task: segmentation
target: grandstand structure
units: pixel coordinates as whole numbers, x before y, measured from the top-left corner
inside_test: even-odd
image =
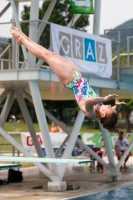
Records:
[[[73,100],[74,97],[71,91],[63,88],[54,72],[47,66],[44,66],[42,60],[37,60],[33,55],[29,54],[24,46],[22,46],[22,50],[24,57],[23,63],[18,60],[19,56],[19,48],[13,37],[12,40],[12,44],[5,44],[5,48],[0,54],[0,105],[5,99],[5,102],[0,117],[0,134],[4,137],[21,152],[27,157],[31,157],[30,153],[28,152],[5,131],[3,127],[6,121],[15,96],[17,99],[25,121],[28,127],[38,155],[38,157],[44,157],[42,150],[39,143],[25,102],[25,98],[29,100],[34,105],[39,124],[48,158],[56,158],[56,154],[53,150],[50,139],[46,116],[53,121],[65,131],[68,135],[68,136],[61,146],[59,150],[61,150],[66,142],[68,145],[65,150],[62,158],[70,158],[74,146],[76,141],[80,145],[97,160],[108,170],[107,176],[109,181],[117,180],[121,179],[121,173],[118,171],[121,165],[133,146],[133,142],[132,142],[117,165],[115,162],[107,130],[103,128],[101,124],[99,123],[100,128],[102,132],[107,152],[108,160],[108,164],[80,140],[77,137],[83,122],[85,116],[80,110],[75,121],[72,132],[42,106],[42,99],[47,100]],[[117,93],[120,98],[133,98],[133,87],[132,85],[133,81],[132,77],[133,71],[133,66],[120,67],[120,50],[119,48],[120,40],[116,41],[112,41],[112,43],[116,43],[117,47],[117,55],[115,59],[117,60],[117,67],[113,67],[113,74],[110,79],[97,77],[86,73],[84,77],[88,80],[89,84],[99,92],[102,97],[110,93]],[[51,1],[43,19],[38,19],[39,7],[39,0],[31,0],[30,18],[31,19],[22,23],[29,23],[29,37],[37,43],[42,33],[45,29],[46,24],[51,25],[48,21],[50,15],[57,1],[58,0],[51,0]],[[40,162],[33,163],[37,166],[40,171],[50,178],[52,182],[48,183],[49,187],[56,187],[61,188],[65,187],[66,183],[62,181],[64,175],[66,170],[67,164],[64,164],[59,166],[55,163],[50,163],[48,167]],[[18,6],[20,2],[27,2],[27,0],[9,0],[6,7],[1,11],[0,16],[7,12],[9,7],[12,7],[13,15],[13,21],[5,23],[5,25],[11,23],[16,25],[16,27],[21,28],[21,24],[18,15]],[[95,9],[93,29],[93,35],[99,35],[100,19],[101,6],[102,0],[95,0]],[[80,17],[80,14],[76,14],[73,23]],[[4,54],[8,52],[8,58],[4,58]],[[67,26],[69,27],[71,23],[71,20]]]

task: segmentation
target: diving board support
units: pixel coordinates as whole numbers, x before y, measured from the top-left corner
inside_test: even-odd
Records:
[[[28,157],[32,157],[32,155],[23,148],[25,147],[23,147],[12,137],[3,129],[2,128],[1,126],[0,128],[0,134],[4,137],[15,147],[26,156],[27,156],[27,158],[28,160]],[[34,162],[34,163],[40,171],[46,175],[47,176],[53,181],[55,180],[51,175],[51,173],[43,164]],[[59,181],[59,178],[56,180]],[[20,160],[20,157],[19,158]]]
[[[105,140],[105,145],[108,157],[109,163],[108,167],[109,173],[117,174],[116,166],[115,163],[113,154],[109,138],[108,130],[104,128],[103,127],[103,126],[100,121],[99,119],[98,121],[100,128],[101,131],[103,136],[104,142]],[[93,34],[99,36],[100,24],[101,7],[101,0],[95,0],[95,6],[94,10],[95,10],[94,16],[93,29]],[[99,94],[99,89],[97,87],[93,90],[96,90],[96,93]],[[106,175],[109,177],[111,176]]]
[[[15,3],[15,1],[14,0],[10,0],[11,4],[11,5],[13,12],[14,17],[17,28],[19,28],[21,31],[21,28],[18,15],[17,9]],[[21,45],[24,57],[24,58],[26,62],[26,66],[28,66],[27,59],[27,51],[24,45]]]
[[[35,146],[36,151],[39,157],[44,157],[44,154],[43,153],[37,137],[36,134],[36,132],[33,125],[29,112],[27,108],[27,106],[24,99],[23,100],[23,95],[22,97],[21,93],[17,92],[16,94],[19,105],[20,108],[23,115],[25,121],[27,125],[33,141]]]
[[[98,120],[99,126],[102,133],[103,138],[105,143],[106,150],[109,162],[108,168],[109,172],[110,173],[117,174],[117,172],[115,162],[114,157],[111,146],[110,142],[109,133],[108,135],[108,130],[104,128],[103,127],[103,126],[100,121],[101,120]],[[102,95],[99,95],[99,89],[97,87],[93,87],[93,90],[100,96]]]
[[[115,174],[113,173],[117,174],[116,166],[113,153],[112,150],[109,136],[108,131],[107,129],[103,128],[103,126],[100,122],[101,121],[98,121],[99,123],[100,129],[102,133],[104,142],[105,142],[105,145],[108,158],[109,163],[109,167],[108,168],[109,172]]]
[[[0,126],[2,126],[3,127],[7,118],[12,105],[14,99],[15,93],[15,91],[14,90],[10,90],[10,92],[9,92],[5,103],[0,116]]]
[[[35,20],[38,20],[39,12],[39,1],[33,0],[31,1],[30,14],[30,19],[31,21]],[[38,22],[36,21],[37,22],[33,22],[29,23],[29,38],[33,40],[35,42],[37,42],[38,25]],[[28,68],[34,68],[36,64],[36,57],[32,54],[29,52],[28,53],[28,61],[29,65]]]
[[[53,158],[55,157],[54,152],[52,146],[51,140],[50,138],[48,126],[46,121],[46,117],[44,111],[44,109],[42,103],[40,94],[37,82],[36,81],[32,81],[32,83],[30,80],[29,84],[33,100],[33,105],[34,103],[36,113],[38,120],[38,121],[40,128],[43,140],[43,143],[44,141],[47,156]],[[50,164],[51,171],[54,175],[55,176],[57,175],[58,176],[57,166],[53,165],[55,164]]]
[[[29,85],[35,109],[38,121],[42,136],[46,151],[47,156],[53,158],[55,157],[49,133],[49,131],[47,123],[46,118],[43,107],[40,92],[38,86],[38,84],[36,80],[32,81],[29,81]],[[33,0],[31,2],[30,16],[30,20],[38,20],[39,10],[39,1]],[[29,24],[29,36],[33,41],[37,42],[37,38],[38,22],[33,22]],[[59,180],[58,174],[58,170],[56,165],[52,163],[53,164],[50,164],[51,175],[53,176],[53,180],[55,181]],[[35,68],[34,67],[36,64],[36,57],[33,55],[31,53],[28,59],[31,68]]]
[[[9,93],[10,90],[6,89],[5,89],[0,96],[0,104],[3,102]]]
[[[13,36],[12,41],[12,48],[13,46],[12,51],[12,69],[18,69],[19,59],[19,46],[16,41],[16,40]],[[16,8],[16,12],[19,13],[19,3],[15,1],[14,3]],[[12,15],[14,16],[12,17],[13,19],[12,18],[13,22],[15,22],[15,17],[14,12]],[[17,26],[15,25],[16,23],[13,23],[12,26],[13,29],[14,25]]]
[[[55,153],[55,157],[58,157],[59,152],[60,153],[64,146],[67,142],[69,138],[69,135],[68,135],[63,142],[60,147],[59,147]]]
[[[107,163],[102,159],[101,158],[101,157],[96,154],[91,148],[86,145],[78,138],[77,138],[76,142],[81,146],[89,153],[97,160],[99,160],[97,161],[103,165],[103,166],[107,168],[109,167]],[[44,108],[46,116],[52,121],[53,121],[65,131],[63,132],[65,132],[69,135],[71,135],[71,131],[65,126],[61,123],[60,122],[60,121],[53,116],[48,110]],[[31,97],[26,91],[22,90],[21,91],[21,92],[29,101],[30,102],[33,104],[32,98]]]
[[[101,0],[95,0],[95,6],[94,4],[95,8],[94,6],[95,13],[94,11],[93,25],[93,34],[95,35],[99,35],[100,26],[100,22],[101,10]]]
[[[80,109],[79,111],[73,127],[71,134],[69,137],[67,144],[67,145],[64,152],[62,157],[63,159],[66,158],[70,158],[71,154],[77,139],[78,134],[80,131],[80,129],[82,125],[85,115]],[[66,170],[67,165],[66,164],[62,166],[61,165],[59,171],[61,179],[62,179]]]

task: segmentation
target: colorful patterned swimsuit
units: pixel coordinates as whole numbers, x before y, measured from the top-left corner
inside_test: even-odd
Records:
[[[98,96],[94,91],[89,85],[87,81],[83,78],[81,74],[80,75],[77,71],[73,71],[75,75],[75,76],[74,80],[70,83],[66,85],[63,86],[67,88],[68,88],[72,91],[73,91],[74,94],[77,101],[77,102],[84,101],[90,98],[98,97]],[[100,104],[96,104],[95,106],[96,110],[98,106],[102,104],[103,103],[98,103]]]
[[[76,71],[73,71],[75,75],[75,76],[74,80],[70,83],[66,85],[63,86],[67,88],[68,88],[73,91],[74,94],[77,101],[77,102],[84,101],[90,98],[97,97],[99,96],[94,92],[94,91],[89,85],[87,81]]]

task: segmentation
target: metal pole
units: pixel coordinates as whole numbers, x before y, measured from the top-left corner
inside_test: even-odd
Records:
[[[94,14],[93,29],[93,34],[95,35],[99,35],[100,24],[100,20],[101,8],[101,0],[95,0],[95,5],[94,10],[95,10]]]
[[[14,0],[10,0],[13,11],[14,17],[17,27],[21,30],[21,28],[18,15],[17,11]],[[27,51],[24,45],[21,45],[24,56],[25,62],[26,60],[27,61],[27,55]],[[26,61],[26,65],[28,66],[27,62]]]
[[[114,157],[113,154],[110,142],[109,135],[107,129],[104,129],[102,124],[101,124],[99,120],[98,121],[100,127],[101,133],[102,131],[103,138],[105,142],[105,145],[106,149],[109,162],[109,166],[107,167],[114,167],[115,165]],[[99,92],[98,88],[94,87],[93,86],[94,91],[98,94],[99,94]]]
[[[13,91],[10,91],[8,95],[5,103],[0,116],[0,126],[2,126],[2,128],[6,120],[12,105],[14,99],[15,93],[15,91],[11,90]]]
[[[0,13],[0,17],[6,12],[11,5],[10,1],[3,9]]]
[[[11,65],[12,61],[11,63],[12,59],[11,54],[11,46],[9,49],[9,58],[8,69],[10,70],[12,67],[12,63]]]
[[[41,97],[38,86],[37,81],[29,81],[29,85],[33,100],[39,124],[42,136],[46,151],[47,157],[52,158],[54,158],[55,157],[51,142],[51,141],[47,124],[46,118],[43,107],[41,99]],[[32,0],[31,2],[30,19],[31,20],[38,20],[39,8],[39,1],[35,0]],[[31,23],[30,24],[29,36],[33,41],[37,42],[37,38],[38,22],[33,22]],[[56,181],[56,176],[58,176],[58,172],[57,167],[55,164],[50,164],[51,170],[51,172],[55,178]],[[31,54],[30,54],[29,58],[29,62],[30,62],[32,67],[34,66],[36,61],[36,57]]]
[[[3,129],[1,128],[3,127],[0,127],[0,131],[1,135],[9,141],[12,145],[26,156],[29,157],[33,157],[28,151],[27,153],[27,149],[26,151],[24,147],[23,147],[11,136]],[[52,180],[52,178],[50,172],[43,164],[39,163],[36,163],[35,161],[34,165],[37,166],[40,171],[41,171]]]
[[[86,145],[78,138],[77,138],[76,142],[81,146],[90,154],[97,160],[98,160],[99,164],[100,163],[107,168],[108,168],[108,164],[106,164],[104,160],[100,159],[102,158],[100,157],[90,148]],[[61,130],[65,130],[63,131],[65,132],[70,136],[71,135],[71,131],[65,126],[59,122],[59,120],[54,117],[50,112],[45,109],[46,116],[50,119],[52,120],[50,121],[53,121],[59,126],[63,129]]]
[[[7,89],[6,88],[0,96],[0,105],[2,103],[9,93],[10,91]]]
[[[51,1],[48,8],[45,13],[44,18],[43,16],[43,20],[48,21],[49,18],[52,12],[57,1],[58,0],[53,0],[55,1]],[[38,42],[44,29],[46,25],[46,23],[42,22],[41,23],[39,26],[38,35]]]
[[[111,168],[112,166],[115,167],[114,157],[113,156],[112,149],[110,143],[108,132],[106,129],[104,129],[100,122],[99,120],[99,125],[104,139],[106,148],[107,148],[107,153],[109,161],[109,164]],[[100,21],[101,4],[101,0],[95,0],[95,11],[94,18],[93,33],[95,35],[99,35]]]
[[[27,125],[33,141],[37,152],[39,157],[44,157],[42,150],[39,143],[38,139],[36,135],[36,132],[32,123],[30,115],[25,102],[21,94],[17,92],[17,97],[19,105],[21,109],[21,113],[22,112],[24,118]]]
[[[15,148],[12,144],[12,155],[14,158],[15,154]],[[14,160],[12,163],[14,164]]]
[[[47,155],[47,157],[51,158],[55,158],[54,153],[51,142],[49,132],[47,123],[44,111],[41,99],[41,97],[38,86],[37,81],[29,81],[29,85],[33,100],[39,124],[42,135],[43,140],[45,147]],[[31,2],[30,19],[31,20],[38,20],[39,8],[39,1],[33,0]],[[34,41],[37,42],[37,36],[38,24],[37,22],[34,22],[30,23],[29,37]],[[54,174],[54,176],[58,176],[58,172],[56,164],[50,164],[52,174]],[[30,55],[28,60],[32,67],[35,65],[36,61],[36,57],[31,54]],[[55,179],[56,181],[56,178]]]
[[[38,20],[39,10],[39,1],[35,0],[31,0],[30,16],[30,20]],[[38,22],[31,22],[29,25],[29,38],[30,38],[35,42],[37,42],[38,24]],[[29,65],[30,68],[33,68],[36,62],[36,57],[34,56],[29,52],[29,55],[28,60],[30,64]]]
[[[29,82],[29,84],[33,100],[37,116],[38,120],[38,121],[42,135],[43,141],[45,146],[47,157],[52,158],[54,158],[55,157],[51,142],[50,136],[49,134],[49,130],[48,128],[46,119],[42,103],[40,94],[39,89],[37,83],[37,82],[33,81],[35,82]],[[50,164],[51,168],[51,171],[54,175],[55,179],[56,181],[56,179],[55,175],[56,176],[58,175],[57,166],[54,164]]]
[[[108,168],[108,164],[106,164],[104,160],[100,159],[102,158],[100,157],[90,148],[86,145],[78,138],[77,138],[76,142],[81,146],[96,159],[100,163],[107,168]],[[60,122],[60,121],[53,116],[48,110],[44,109],[45,111],[46,116],[53,121],[65,131],[63,132],[65,132],[69,135],[71,135],[71,131],[65,126],[61,123]],[[33,103],[32,99],[29,94],[24,91],[21,91],[24,96],[32,103]]]
[[[17,69],[18,68],[19,56],[19,46],[16,42],[16,40],[13,36],[12,41],[12,69]],[[19,3],[15,1],[14,3],[16,8],[16,12],[19,13]],[[14,13],[13,16],[13,21],[15,21],[14,18]],[[11,25],[14,26],[14,24]]]
[[[113,154],[110,142],[109,135],[107,130],[103,128],[102,124],[101,124],[99,120],[99,125],[102,133],[105,144],[107,154],[109,162],[109,167],[113,168],[111,167],[115,168],[116,168],[116,167]]]
[[[117,43],[117,80],[119,83],[120,79],[120,43]]]
[[[82,125],[85,115],[81,110],[78,113],[76,120],[74,124],[73,129],[70,136],[69,137],[67,145],[63,155],[62,158],[70,158],[71,154],[76,142],[78,134],[80,131],[80,129]],[[62,166],[60,166],[60,167],[59,174],[60,172],[60,177],[63,178],[67,165],[66,164]]]
[[[63,148],[67,141],[68,141],[69,137],[69,135],[68,135],[61,145],[57,150],[55,153],[55,157],[58,157],[58,155]]]
[[[129,51],[130,53],[129,44],[129,38],[127,36],[127,67],[131,66],[130,65],[129,60]]]

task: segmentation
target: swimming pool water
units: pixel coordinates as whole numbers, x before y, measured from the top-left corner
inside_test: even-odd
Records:
[[[70,199],[73,200],[133,200],[133,185],[131,186],[125,187],[114,189],[107,191],[100,192],[95,194],[82,196],[77,197],[73,198]]]

